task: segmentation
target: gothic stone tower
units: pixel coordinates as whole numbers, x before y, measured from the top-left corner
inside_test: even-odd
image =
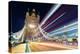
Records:
[[[39,19],[40,17],[34,8],[31,12],[27,11],[29,12],[26,12],[25,23],[26,29],[25,27],[24,34],[24,39],[29,40],[30,40],[36,36],[40,35],[39,34],[39,27],[38,29],[39,23]]]

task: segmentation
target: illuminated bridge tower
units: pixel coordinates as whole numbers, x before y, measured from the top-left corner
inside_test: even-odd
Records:
[[[38,14],[34,8],[31,12],[27,11],[29,12],[26,12],[25,25],[23,25],[27,28],[25,28],[23,33],[24,37],[24,40],[31,40],[35,37],[39,35],[39,27],[38,29],[39,23],[39,18],[40,18]]]

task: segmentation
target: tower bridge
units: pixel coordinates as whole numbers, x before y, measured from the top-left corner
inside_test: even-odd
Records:
[[[16,33],[12,33],[15,34],[10,36],[13,37],[13,40],[11,40],[11,44],[14,46],[11,46],[12,53],[13,52],[29,52],[33,51],[31,52],[43,51],[47,51],[51,50],[49,51],[58,50],[64,50],[73,49],[77,49],[77,44],[75,42],[77,42],[77,38],[71,39],[74,40],[74,43],[72,43],[72,41],[68,43],[67,38],[68,40],[67,36],[68,35],[66,34],[70,35],[74,34],[72,33],[78,33],[76,32],[77,30],[72,32],[71,34],[69,32],[69,34],[68,33],[67,29],[68,30],[71,32],[71,31],[70,27],[71,28],[74,30],[75,27],[77,29],[76,25],[77,27],[77,21],[74,22],[70,24],[66,25],[63,27],[63,26],[61,22],[63,22],[64,25],[65,21],[64,23],[65,20],[68,22],[65,18],[64,20],[65,17],[63,16],[66,16],[67,11],[64,12],[60,14],[60,18],[59,16],[53,20],[52,21],[50,20],[49,22],[49,19],[51,19],[55,18],[50,16],[54,16],[56,11],[59,13],[60,11],[58,12],[59,7],[61,11],[63,8],[63,6],[59,4],[57,5],[54,6],[56,7],[52,6],[52,7],[48,13],[47,16],[44,17],[44,21],[43,19],[40,23],[40,16],[36,11],[35,9],[31,9],[33,10],[29,12],[29,10],[26,12],[25,17],[25,23],[23,29]],[[46,26],[46,22],[48,22],[47,26],[43,27],[45,24]],[[58,27],[59,25],[58,23],[61,23],[60,26],[61,25],[62,27]],[[74,44],[75,43],[75,46],[71,44],[73,44]],[[56,28],[55,26],[56,24],[57,26]],[[59,20],[61,19],[64,21]],[[67,6],[66,6],[67,8],[69,7]],[[56,23],[54,22],[58,22],[57,23]],[[68,18],[67,16],[66,18]],[[61,18],[62,17],[64,18]],[[51,29],[52,28],[54,29]]]

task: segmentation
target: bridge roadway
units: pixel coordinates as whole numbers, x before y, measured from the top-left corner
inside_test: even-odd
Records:
[[[12,53],[16,53],[20,52],[18,53],[31,52],[36,52],[45,51],[49,51],[62,50],[68,50],[77,49],[77,46],[72,46],[64,45],[59,43],[49,42],[30,42],[28,43],[20,44],[14,47],[12,47]]]

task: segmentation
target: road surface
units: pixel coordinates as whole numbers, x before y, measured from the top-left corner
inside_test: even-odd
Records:
[[[62,50],[68,50],[77,49],[77,47],[75,46],[69,46],[58,43],[50,42],[29,42],[28,44],[24,43],[26,44],[20,44],[15,47],[12,47],[12,52],[15,53],[21,52],[19,53],[28,52],[36,52],[45,51],[49,51]]]

